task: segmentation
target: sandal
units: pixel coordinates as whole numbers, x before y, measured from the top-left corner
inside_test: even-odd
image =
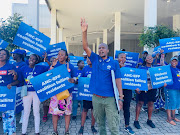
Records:
[[[168,121],[167,119],[168,124],[169,122],[170,124],[175,126],[177,124],[172,120]]]
[[[176,121],[176,122],[180,122],[180,120],[176,118],[172,119]]]
[[[97,134],[97,131],[94,126],[91,126],[91,129],[93,134]]]
[[[43,122],[46,122],[47,120],[47,115],[45,116],[43,116]]]

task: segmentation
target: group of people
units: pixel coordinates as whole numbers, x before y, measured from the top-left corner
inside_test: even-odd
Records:
[[[22,97],[24,109],[22,113],[22,135],[27,133],[28,122],[32,103],[33,105],[33,110],[35,130],[36,135],[40,135],[40,101],[33,86],[29,80],[34,77],[62,65],[66,65],[68,71],[71,77],[69,80],[70,83],[74,83],[75,87],[68,89],[70,96],[67,98],[59,101],[56,95],[43,102],[43,121],[46,122],[48,118],[47,113],[52,114],[53,131],[51,135],[58,135],[58,121],[60,116],[65,116],[65,135],[69,135],[69,128],[71,117],[76,120],[78,104],[80,104],[82,113],[81,118],[81,126],[78,133],[79,135],[83,135],[85,121],[86,121],[88,109],[91,109],[91,130],[93,134],[98,133],[94,126],[96,121],[97,122],[100,135],[106,135],[106,118],[108,123],[109,128],[112,135],[119,135],[119,120],[120,116],[116,104],[112,79],[111,70],[113,70],[115,74],[115,81],[119,94],[118,104],[120,109],[123,109],[123,113],[125,122],[125,130],[129,135],[134,135],[135,133],[130,125],[130,105],[132,97],[132,90],[128,89],[122,89],[122,84],[121,79],[120,68],[126,67],[125,63],[126,61],[126,54],[122,52],[123,53],[118,54],[118,61],[108,57],[109,50],[107,45],[103,43],[99,45],[98,51],[99,55],[96,54],[89,48],[87,40],[87,33],[88,25],[83,18],[81,22],[83,48],[87,55],[86,61],[88,65],[84,67],[84,61],[81,60],[77,62],[78,69],[75,69],[73,65],[69,61],[67,50],[60,50],[57,57],[52,57],[49,62],[45,53],[43,60],[39,55],[31,54],[29,58],[25,61],[25,51],[18,49],[12,52],[13,59],[17,62],[10,64],[9,61],[10,53],[4,49],[0,49],[0,86],[7,86],[8,90],[13,86],[17,86],[17,89],[27,89],[27,93]],[[148,90],[147,92],[136,89],[136,113],[134,122],[134,126],[138,129],[140,129],[139,118],[140,112],[143,105],[147,104],[148,108],[148,116],[147,123],[150,127],[155,128],[155,125],[152,120],[153,106],[156,99],[157,89],[152,89],[150,77],[148,69],[157,66],[163,66],[168,64],[164,61],[165,55],[161,49],[161,52],[155,55],[154,58],[145,51],[143,53],[143,58],[140,59],[138,68],[147,70],[147,79]],[[175,117],[175,110],[180,108],[180,103],[179,99],[180,93],[180,70],[177,56],[170,59],[170,66],[173,79],[173,84],[171,85],[164,84],[163,91],[165,98],[165,108],[167,111],[167,122],[173,125],[177,124],[174,122],[180,122],[180,120]],[[83,100],[83,101],[74,100],[72,94],[73,90],[77,87],[79,77],[86,77],[90,78],[89,91],[93,92],[92,101]],[[4,133],[11,135],[16,133],[16,123],[15,110],[2,112],[3,126]],[[37,63],[45,61],[50,65],[46,66],[40,65]]]

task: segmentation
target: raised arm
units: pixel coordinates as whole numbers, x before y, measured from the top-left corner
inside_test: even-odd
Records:
[[[81,17],[81,26],[82,34],[82,38],[83,48],[86,53],[87,53],[87,54],[89,58],[91,54],[91,50],[88,45],[87,38],[87,34],[88,24],[86,23],[84,18],[82,19]]]

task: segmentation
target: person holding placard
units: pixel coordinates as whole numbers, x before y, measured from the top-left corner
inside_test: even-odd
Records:
[[[130,105],[132,97],[132,90],[127,89],[123,89],[124,98],[123,107],[125,123],[125,130],[128,134],[133,135],[135,134],[131,127],[129,126],[130,116]],[[126,58],[126,54],[125,53],[122,53],[118,54],[118,60],[120,68],[125,67]]]
[[[165,91],[164,89],[165,95],[165,107],[167,114],[167,122],[173,125],[175,125],[177,124],[173,121],[180,122],[180,120],[175,117],[175,110],[180,108],[180,69],[177,68],[178,62],[178,58],[174,57],[172,57],[170,62],[171,66],[170,65],[173,80],[173,84],[171,85],[169,85],[165,84]]]
[[[25,85],[27,85],[27,95],[24,95],[23,100],[24,109],[24,113],[22,127],[22,135],[24,135],[26,134],[28,125],[29,117],[31,109],[31,105],[33,102],[33,110],[35,126],[35,134],[38,135],[39,135],[40,119],[40,101],[37,95],[37,94],[34,89],[33,86],[29,80],[34,77],[38,75],[47,71],[49,67],[42,66],[40,65],[35,65],[39,63],[39,56],[35,54],[31,54],[29,58],[29,65],[22,68],[23,77],[25,81]],[[37,83],[39,83],[38,81]]]
[[[158,113],[160,109],[164,109],[165,102],[164,99],[165,101],[164,96],[164,87],[161,87],[157,89],[157,91],[156,98],[157,98],[154,104],[155,108],[154,112],[157,113]],[[153,65],[162,66],[168,65],[166,61],[165,63],[165,56],[164,49],[163,51],[161,48],[160,53],[159,52],[155,54],[154,60],[153,61]]]
[[[26,62],[25,64],[24,59],[26,52],[25,50],[15,49],[17,50],[15,50],[12,52],[11,53],[13,57],[13,60],[17,61],[12,64],[16,66],[15,67],[19,70],[21,76],[22,76],[22,72],[21,71],[24,66],[26,66]],[[24,82],[20,82],[17,86],[16,90],[19,91],[21,91],[22,87],[24,84]],[[24,111],[22,109],[21,117],[19,123],[22,123]]]
[[[0,86],[7,86],[8,89],[11,89],[11,86],[17,85],[19,82],[18,74],[20,74],[16,71],[16,67],[13,65],[8,63],[9,58],[10,56],[8,51],[4,49],[0,49]],[[16,132],[16,125],[15,110],[9,110],[5,112],[2,112],[3,127],[4,133],[7,133],[9,135],[15,134]]]
[[[52,135],[58,135],[57,127],[59,116],[61,116],[65,115],[65,135],[69,135],[69,126],[71,117],[72,109],[72,94],[73,88],[71,88],[68,90],[70,94],[71,95],[67,98],[62,100],[58,100],[56,95],[52,97],[51,98],[49,109],[49,113],[52,114],[53,127],[54,131],[53,133],[52,131]],[[74,83],[76,82],[76,70],[73,65],[69,63],[69,61],[68,54],[66,50],[60,50],[58,54],[57,60],[56,58],[50,68],[51,69],[55,68],[61,65],[65,64],[69,73],[71,77],[70,79],[69,77],[69,82]]]
[[[119,93],[119,108],[121,109],[123,105],[123,97],[122,86],[120,76],[120,70],[118,62],[108,57],[109,50],[107,45],[103,43],[100,44],[98,50],[99,55],[98,55],[91,51],[91,50],[88,45],[87,38],[87,33],[88,25],[85,21],[85,19],[81,19],[82,38],[83,48],[86,51],[87,55],[92,63],[92,75],[91,77],[89,90],[93,90],[92,104],[93,102],[93,112],[95,119],[97,122],[99,127],[99,131],[100,135],[106,135],[105,120],[107,117],[108,124],[111,134],[112,135],[118,135],[119,133],[119,116],[118,111],[115,100],[114,93],[113,84],[111,74],[111,70],[114,70],[115,74],[115,79],[116,83]]]
[[[81,118],[81,125],[80,129],[78,133],[79,135],[83,135],[85,120],[86,122],[86,117],[89,109],[91,109],[91,130],[94,135],[95,133],[96,135],[97,131],[94,126],[95,124],[95,119],[93,113],[93,108],[92,101],[83,100],[83,110]],[[92,64],[89,58],[88,57],[86,58],[87,62],[88,66],[87,66],[83,69],[81,77],[86,77],[91,78],[92,70]]]
[[[145,58],[146,65],[139,68],[142,69],[146,69],[147,71],[147,75],[148,81],[147,79],[148,87],[148,91],[141,91],[138,89],[136,89],[136,92],[138,97],[138,101],[136,107],[136,115],[134,123],[134,126],[138,129],[142,128],[141,127],[138,120],[140,113],[142,105],[143,107],[144,102],[147,102],[148,104],[148,116],[147,123],[151,128],[155,128],[155,126],[151,119],[152,114],[153,110],[153,105],[156,100],[155,95],[156,97],[156,89],[152,89],[151,81],[150,79],[150,75],[148,69],[152,67],[153,59],[154,58],[150,55],[147,55],[146,60]]]
[[[83,107],[83,102],[79,100],[74,100],[73,98],[73,103],[72,107],[73,105],[72,119],[75,120],[77,116],[78,103],[79,101],[81,108],[81,112]],[[83,60],[79,60],[77,63],[78,68],[77,73],[77,80],[80,76],[81,78],[83,67],[84,69],[84,61]],[[77,90],[77,87],[74,87],[74,90],[76,88]]]

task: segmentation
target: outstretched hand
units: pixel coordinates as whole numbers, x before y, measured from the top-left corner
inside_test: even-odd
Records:
[[[85,20],[85,18],[81,18],[81,26],[82,32],[87,32],[88,26],[88,25]]]
[[[58,58],[54,59],[53,60],[52,66],[55,66],[57,64],[58,60]]]

